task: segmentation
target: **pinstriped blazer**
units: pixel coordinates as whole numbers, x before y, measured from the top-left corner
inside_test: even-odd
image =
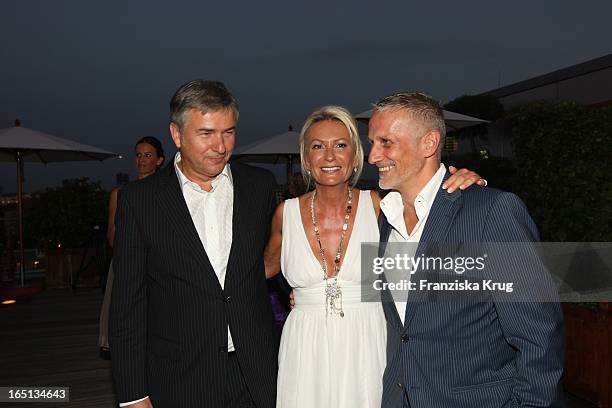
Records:
[[[185,202],[173,164],[171,163],[156,174],[122,188],[119,193],[114,258],[113,262],[115,275],[110,320],[112,364],[117,397],[120,402],[132,401],[149,395],[155,408],[172,407],[224,407],[227,355],[227,325],[230,327],[238,361],[257,407],[273,407],[275,403],[278,341],[264,274],[263,251],[268,238],[270,221],[275,205],[273,176],[269,171],[237,163],[231,163],[234,190],[233,213],[233,240],[228,262],[225,285],[222,289],[199,238]]]
[[[387,365],[384,375],[382,407],[443,408],[482,407],[562,407],[560,379],[563,371],[564,345],[564,333],[562,312],[559,303],[496,302],[493,297],[482,301],[459,300],[446,302],[420,301],[407,303],[405,319],[403,325],[390,293],[382,292],[383,304],[388,326]],[[489,188],[470,188],[464,191],[458,190],[450,194],[440,188],[434,201],[416,253],[429,255],[427,243],[495,242],[530,242],[539,240],[537,229],[521,200],[516,195]],[[392,228],[381,211],[379,222],[381,237],[379,256],[383,256]],[[522,265],[526,276],[536,277],[544,271],[538,270],[539,262],[528,259]]]

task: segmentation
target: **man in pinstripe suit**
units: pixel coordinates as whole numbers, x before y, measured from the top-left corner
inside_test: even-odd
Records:
[[[152,176],[127,186],[119,192],[114,260],[115,276],[111,309],[111,348],[116,394],[121,406],[140,407],[265,407],[275,405],[278,340],[265,280],[263,250],[267,240],[271,216],[276,204],[274,193],[275,183],[271,172],[237,163],[227,164],[234,147],[239,105],[221,82],[196,80],[182,85],[172,98],[170,132],[178,151],[172,163]]]
[[[394,293],[382,292],[388,329],[387,363],[383,383],[383,407],[433,408],[438,407],[562,407],[560,381],[563,369],[564,337],[562,314],[557,302],[498,302],[493,295],[485,295],[484,301],[463,298],[448,302],[426,302],[428,294],[408,292],[408,299],[401,299]],[[449,174],[439,160],[445,134],[442,112],[437,102],[423,93],[397,93],[376,103],[369,125],[369,137],[372,144],[369,162],[378,166],[381,188],[393,190],[381,202],[379,257],[383,256],[388,242],[413,242],[418,254],[428,255],[428,243],[493,242],[532,242],[538,240],[537,228],[519,198],[512,194],[490,189],[458,190],[448,194],[440,187]],[[523,275],[536,279],[543,272],[537,259],[528,257],[517,267]],[[424,301],[409,301],[411,296]]]

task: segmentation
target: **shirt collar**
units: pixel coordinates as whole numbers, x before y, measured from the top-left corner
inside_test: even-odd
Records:
[[[417,195],[414,202],[415,210],[419,221],[426,217],[433,204],[439,188],[442,183],[446,170],[445,166],[441,163],[439,169]],[[387,218],[388,222],[404,236],[402,232],[405,228],[403,215],[404,207],[401,195],[398,191],[390,191],[381,201],[381,208]],[[403,228],[397,228],[403,226]]]
[[[439,168],[432,178],[428,182],[425,186],[419,193],[415,199],[415,209],[417,209],[417,216],[420,220],[428,213],[431,208],[444,177],[446,170],[445,166],[441,163]],[[418,208],[422,209],[421,210],[422,214],[419,214]]]
[[[204,191],[194,182],[187,178],[181,170],[178,164],[181,160],[181,156],[180,152],[177,152],[174,158],[174,168],[179,180],[182,190],[187,185],[194,187],[198,187],[195,189]],[[221,180],[225,180],[229,181],[230,186],[233,186],[233,181],[229,163],[226,163],[222,171],[212,182],[212,193]]]

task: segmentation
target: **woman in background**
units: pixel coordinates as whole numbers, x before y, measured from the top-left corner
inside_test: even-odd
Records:
[[[142,179],[153,174],[162,166],[165,159],[163,148],[161,143],[157,138],[150,136],[146,136],[137,141],[135,148],[135,156],[134,161],[138,174],[137,179]],[[100,317],[99,341],[100,351],[100,356],[105,359],[110,359],[108,336],[108,317],[110,305],[113,280],[112,262],[111,262],[108,275]],[[107,241],[112,249],[115,236],[115,218],[117,207],[117,199],[120,186],[112,190],[110,194],[109,207],[109,213],[107,233]]]

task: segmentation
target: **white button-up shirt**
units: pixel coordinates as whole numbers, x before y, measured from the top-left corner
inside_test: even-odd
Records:
[[[414,205],[418,221],[412,231],[408,233],[404,218],[404,206],[400,192],[394,191],[387,194],[381,202],[381,208],[392,228],[388,242],[413,243],[412,248],[416,253],[416,247],[420,240],[430,211],[447,169],[441,163],[439,169],[415,198]],[[395,305],[403,325],[405,313],[407,303],[404,299],[398,300],[399,294],[394,294]],[[411,276],[409,272],[407,276],[402,275],[402,279],[409,280]],[[416,254],[412,253],[407,256],[413,256]]]
[[[175,170],[180,183],[182,192],[198,235],[222,288],[224,288],[228,260],[232,242],[233,196],[233,182],[229,164],[226,164],[223,170],[212,182],[212,188],[209,192],[204,190],[196,183],[188,179],[179,168],[180,152],[177,152],[174,161]],[[234,346],[228,325],[228,351],[235,351]]]

